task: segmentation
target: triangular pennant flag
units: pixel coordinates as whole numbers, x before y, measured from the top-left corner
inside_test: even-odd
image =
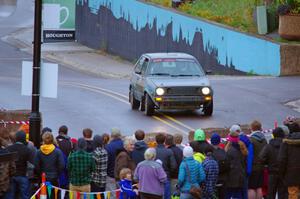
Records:
[[[119,199],[120,197],[120,190],[117,190],[116,193],[116,199]]]
[[[111,193],[109,190],[107,193],[107,195],[106,199],[110,199]]]
[[[98,198],[96,199],[101,199],[101,194],[99,192],[96,197]]]
[[[65,190],[63,188],[61,191],[61,199],[63,199],[67,196],[64,196],[67,194]]]
[[[58,195],[58,189],[56,188],[54,188],[54,192],[55,196],[54,195],[55,199],[57,199]]]
[[[88,194],[84,193],[84,199],[87,199],[87,195]]]
[[[76,199],[80,199],[80,194],[81,196],[80,192],[76,192]]]
[[[32,199],[36,199],[35,195],[30,198]]]
[[[71,190],[69,193],[69,199],[73,199],[73,192]]]
[[[107,192],[102,193],[104,194],[104,199],[107,199]]]
[[[52,191],[52,187],[51,183],[48,187],[47,185],[47,190],[49,198],[51,198]]]
[[[94,194],[90,194],[90,199],[94,199]]]

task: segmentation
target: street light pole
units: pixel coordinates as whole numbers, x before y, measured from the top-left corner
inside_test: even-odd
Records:
[[[42,0],[35,0],[35,5],[34,26],[34,31],[33,52],[33,72],[32,93],[32,104],[31,113],[29,118],[30,124],[30,132],[29,136],[31,141],[33,141],[34,145],[39,148],[40,144],[41,119],[39,108],[40,86],[40,77],[41,55],[41,33],[42,11]]]

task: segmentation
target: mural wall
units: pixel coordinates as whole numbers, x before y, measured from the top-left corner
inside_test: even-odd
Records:
[[[92,48],[106,50],[110,53],[115,54],[130,60],[136,60],[142,53],[153,52],[185,52],[194,55],[199,61],[205,69],[213,70],[216,74],[233,74],[254,73],[264,75],[271,75],[278,76],[280,73],[280,45],[275,43],[241,33],[201,20],[186,16],[172,10],[166,9],[135,0],[77,0],[76,13],[76,37],[79,42]]]

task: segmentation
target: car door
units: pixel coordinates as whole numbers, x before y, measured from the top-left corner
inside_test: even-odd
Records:
[[[143,95],[144,95],[145,81],[145,74],[149,63],[149,59],[147,57],[143,57],[143,58],[139,64],[141,64],[141,69],[140,74],[137,80],[136,85],[137,95],[138,99],[142,99]]]
[[[132,74],[131,81],[131,85],[133,89],[134,95],[136,99],[140,100],[140,93],[139,82],[141,78],[142,66],[143,63],[145,58],[142,56],[137,62],[135,66],[134,70]]]

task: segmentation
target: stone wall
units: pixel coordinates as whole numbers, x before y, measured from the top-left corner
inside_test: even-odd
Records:
[[[281,59],[281,74],[282,76],[289,75],[300,75],[300,45],[282,44],[280,49]]]

